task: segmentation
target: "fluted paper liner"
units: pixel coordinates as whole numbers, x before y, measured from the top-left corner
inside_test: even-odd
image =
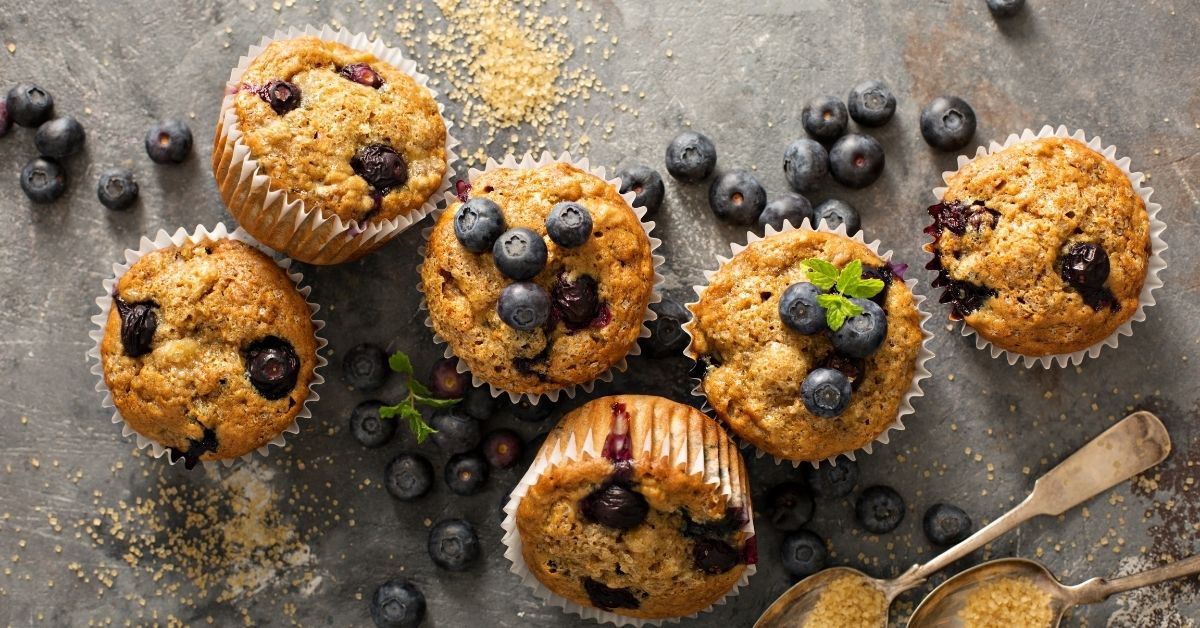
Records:
[[[303,200],[289,200],[287,192],[274,189],[243,141],[233,103],[235,90],[249,64],[272,42],[304,36],[314,36],[326,41],[341,43],[356,50],[367,51],[410,76],[437,101],[437,92],[428,87],[429,77],[419,72],[415,62],[406,58],[400,50],[388,47],[378,39],[372,41],[363,33],[354,34],[326,26],[320,29],[309,26],[302,29],[294,27],[262,39],[259,45],[251,47],[231,73],[221,108],[213,146],[212,169],[224,203],[241,226],[262,243],[303,262],[324,265],[348,262],[368,254],[434,211],[437,203],[450,187],[453,176],[454,149],[459,143],[450,134],[452,123],[444,116],[444,106],[439,101],[438,108],[446,127],[446,168],[441,185],[429,197],[422,206],[395,218],[359,224],[356,220],[345,221],[335,214],[326,215],[320,207],[307,207]]]
[[[269,446],[286,446],[286,435],[299,433],[299,420],[310,418],[312,413],[308,406],[320,398],[314,388],[325,381],[319,371],[328,361],[319,353],[328,343],[319,333],[326,323],[315,316],[321,307],[307,300],[312,286],[300,286],[303,274],[287,272],[292,260],[285,258],[276,258],[274,252],[260,243],[239,227],[231,232],[222,222],[211,230],[199,224],[191,234],[181,227],[172,234],[160,229],[152,240],[143,235],[137,249],[125,249],[125,263],[114,263],[112,267],[113,276],[102,281],[103,293],[94,300],[100,311],[91,318],[94,328],[89,334],[95,344],[86,352],[88,360],[96,360],[90,371],[99,378],[95,389],[103,394],[102,407],[113,408],[112,423],[122,425],[122,435],[126,437],[134,436],[138,449],[149,449],[155,459],[167,455],[168,449],[159,443],[140,434],[127,424],[117,409],[105,381],[100,349],[113,301],[113,294],[118,281],[139,259],[156,250],[185,244],[225,239],[232,239],[247,243],[263,252],[288,274],[310,310],[316,343],[316,362],[308,393],[300,411],[286,429],[274,439],[256,450],[241,456],[241,460],[250,460],[254,453],[269,456]],[[219,460],[225,466],[231,465],[235,459]],[[169,463],[174,464],[183,459],[168,457]],[[204,460],[205,466],[212,466],[218,461]]]
[[[927,298],[913,291],[919,280],[915,278],[910,278],[903,280],[914,298],[914,304],[918,311],[923,340],[918,354],[911,384],[903,396],[896,415],[890,424],[884,428],[876,438],[858,449],[840,453],[824,460],[836,466],[838,457],[843,455],[854,461],[858,450],[871,455],[875,443],[889,444],[891,430],[904,431],[903,417],[915,412],[912,400],[923,395],[921,382],[932,375],[925,364],[935,356],[929,346],[932,336],[926,325],[931,315],[921,307]],[[798,227],[786,220],[780,230],[768,225],[761,236],[751,231],[747,232],[746,245],[731,243],[732,254],[728,258],[717,255],[718,269],[703,271],[706,281],[710,281],[720,267],[754,243],[772,236],[797,230],[821,231],[841,235],[864,245],[885,262],[892,260],[893,250],[879,252],[880,240],[865,241],[861,230],[853,235],[849,235],[844,224],[832,229],[822,220],[815,228],[806,217]],[[692,331],[695,321],[694,317],[682,326],[690,342],[683,352],[690,358],[697,359]],[[703,388],[703,381],[699,378],[693,378],[695,385],[691,394],[705,399],[705,410],[710,410]],[[701,300],[706,286],[693,286],[697,298],[686,305],[689,310]],[[785,459],[771,455],[777,464],[787,461],[797,468],[804,461]],[[738,437],[739,443],[744,447],[752,447],[750,443]],[[756,457],[763,457],[767,453],[755,447]],[[819,465],[821,461],[809,461],[814,467]]]
[[[741,530],[747,540],[755,536],[748,475],[736,443],[731,440],[719,423],[691,408],[686,421],[636,415],[639,395],[617,395],[593,400],[588,405],[602,403],[607,405],[625,398],[629,400],[630,436],[634,450],[632,460],[635,467],[642,461],[668,458],[674,467],[690,475],[705,477],[705,484],[716,487],[727,499],[729,507],[744,507],[747,519]],[[503,544],[507,547],[504,555],[512,562],[510,570],[544,602],[586,619],[622,626],[658,626],[665,622],[676,623],[683,618],[651,619],[636,618],[577,604],[551,591],[532,574],[524,560],[522,542],[516,523],[516,513],[522,499],[543,474],[554,467],[590,458],[601,458],[605,441],[612,429],[598,429],[594,422],[578,422],[569,433],[552,431],[536,455],[528,470],[512,491],[505,509]],[[705,608],[685,617],[693,618],[736,596],[756,571],[756,565],[746,565],[741,578],[722,598]],[[712,422],[715,429],[708,431],[715,441],[696,433],[696,422]],[[639,428],[642,433],[639,443],[634,435],[634,421],[654,421],[654,426]],[[677,403],[662,398],[659,402]]]
[[[1027,369],[1037,364],[1048,370],[1054,364],[1060,367],[1081,364],[1085,357],[1097,357],[1105,346],[1117,348],[1120,336],[1132,336],[1132,323],[1146,320],[1145,308],[1156,304],[1153,292],[1164,284],[1158,275],[1167,265],[1161,254],[1168,248],[1162,236],[1167,225],[1157,217],[1162,206],[1149,200],[1154,189],[1143,184],[1145,174],[1131,170],[1131,160],[1127,157],[1118,158],[1116,148],[1104,145],[1098,136],[1088,140],[1083,129],[1070,132],[1064,124],[1056,127],[1045,125],[1037,133],[1027,128],[1019,134],[1011,134],[1001,143],[993,141],[988,145],[978,147],[973,158],[961,154],[956,161],[959,170],[975,159],[995,153],[1018,143],[1046,137],[1057,137],[1079,141],[1098,153],[1125,173],[1138,196],[1142,199],[1149,219],[1151,253],[1148,261],[1146,278],[1141,291],[1136,311],[1109,336],[1087,348],[1073,352],[1040,356],[1031,356],[1000,348],[976,332],[965,320],[961,322],[961,335],[974,336],[977,349],[988,349],[993,358],[1004,357],[1010,365],[1015,365],[1019,359]],[[942,186],[934,189],[933,194],[940,203],[948,187]],[[956,171],[946,171],[941,175],[946,183]]]
[[[473,185],[477,177],[494,168],[530,169],[557,162],[570,164],[605,181],[619,191],[620,178],[607,178],[604,167],[592,167],[587,158],[576,159],[566,152],[561,153],[557,158],[547,151],[536,158],[530,153],[526,153],[519,161],[512,155],[507,155],[501,163],[489,157],[483,170],[470,167],[467,181]],[[593,390],[595,381],[612,381],[614,369],[623,373],[628,367],[626,357],[641,354],[640,344],[635,341],[625,357],[589,382],[567,386],[545,393],[536,394],[513,392],[494,386],[472,373],[472,384],[477,387],[487,384],[494,398],[506,393],[514,404],[524,397],[536,405],[544,395],[553,402],[557,402],[561,393],[573,399],[579,387],[588,393]],[[664,257],[654,253],[661,244],[661,240],[650,235],[656,222],[645,220],[646,207],[633,207],[635,193],[631,191],[620,195],[638,218],[649,240],[654,272],[651,296],[643,317],[643,322],[638,338],[647,338],[652,334],[645,323],[656,320],[657,314],[648,306],[662,301],[660,287],[664,281],[660,268],[665,261]],[[453,352],[447,341],[434,331],[433,339],[436,344],[445,344],[444,358],[457,358],[456,370],[460,373],[470,372],[467,364]],[[458,198],[451,192],[447,192],[442,206],[433,213],[434,223]],[[418,281],[418,289],[423,293],[419,306],[421,310],[428,311],[428,304],[425,297],[422,284]],[[422,230],[423,239],[426,244],[434,228],[428,227]],[[433,322],[427,314],[423,322],[427,328],[433,329]],[[420,251],[423,265],[427,247],[423,244]],[[422,273],[418,267],[418,276]]]

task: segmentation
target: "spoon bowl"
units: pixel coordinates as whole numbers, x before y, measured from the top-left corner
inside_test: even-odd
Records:
[[[893,597],[889,591],[889,582],[870,577],[858,570],[847,567],[831,567],[809,576],[790,588],[768,608],[766,612],[754,623],[754,628],[780,628],[802,626],[806,623],[816,606],[821,595],[827,591],[832,583],[844,577],[855,577],[867,583],[882,593],[889,604]]]
[[[1052,620],[1045,628],[1057,627],[1066,611],[1073,606],[1069,589],[1063,585],[1040,563],[1020,558],[1009,558],[987,562],[966,570],[947,580],[933,590],[918,606],[908,621],[909,628],[960,628],[966,624],[959,616],[971,595],[985,585],[1006,578],[1015,578],[1024,580],[1049,596],[1049,609]]]

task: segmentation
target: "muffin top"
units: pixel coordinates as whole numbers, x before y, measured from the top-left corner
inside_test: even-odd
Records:
[[[612,185],[569,164],[557,162],[530,169],[493,168],[474,180],[470,200],[482,198],[496,203],[506,230],[526,228],[546,243],[545,265],[529,281],[543,288],[550,298],[550,315],[544,324],[525,332],[506,324],[497,310],[502,291],[515,283],[497,268],[491,244],[478,254],[467,249],[456,236],[455,218],[464,203],[454,203],[439,217],[429,237],[420,277],[434,330],[468,366],[472,373],[492,385],[513,393],[534,395],[592,381],[621,360],[635,344],[652,294],[654,273],[650,241],[635,213]],[[560,246],[548,234],[546,222],[553,208],[563,202],[577,203],[586,209],[592,221],[591,233],[576,247]]]
[[[582,451],[577,457],[552,463],[522,497],[515,515],[526,563],[533,574],[552,591],[576,603],[635,617],[660,618],[688,615],[704,609],[725,595],[757,557],[755,541],[744,527],[751,515],[747,474],[735,445],[716,422],[689,406],[655,396],[621,395],[594,400],[565,416],[547,438],[538,455],[544,462],[573,440]]]
[[[695,316],[690,326],[693,356],[704,366],[702,387],[717,415],[745,440],[776,457],[796,461],[819,461],[866,446],[891,425],[911,384],[923,338],[919,313],[909,288],[865,245],[838,234],[795,229],[752,243],[717,270],[697,303],[688,306]],[[876,350],[864,358],[849,357],[836,350],[828,333],[802,334],[781,322],[780,299],[790,285],[810,281],[803,261],[816,258],[841,269],[858,259],[865,271],[884,281],[884,289],[871,299],[886,313],[886,335]],[[843,372],[854,386],[848,405],[837,416],[817,416],[806,406],[801,389],[809,374],[822,367]]]
[[[431,92],[402,71],[370,54],[311,36],[272,42],[251,62],[242,75],[233,102],[243,141],[271,182],[271,189],[286,192],[289,200],[301,200],[328,216],[361,223],[392,219],[420,208],[440,187],[446,170],[446,127]]]
[[[1073,139],[1051,137],[1022,142],[995,153],[976,158],[950,177],[942,202],[929,208],[935,222],[926,231],[935,238],[927,248],[935,256],[929,267],[939,272],[933,284],[946,289],[941,301],[952,303],[952,318],[963,318],[976,332],[999,347],[1033,357],[1079,351],[1105,339],[1136,312],[1150,257],[1149,216],[1126,174],[1102,155]]]
[[[263,253],[249,245],[233,239],[218,239],[155,250],[134,263],[118,282],[100,348],[104,377],[116,407],[127,424],[140,434],[168,448],[193,466],[196,461],[235,458],[265,445],[285,430],[303,407],[316,363],[316,342],[309,307],[285,272]]]

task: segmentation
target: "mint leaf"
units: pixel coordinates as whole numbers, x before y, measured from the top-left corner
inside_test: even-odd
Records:
[[[402,414],[405,408],[410,407],[409,402],[406,400],[394,405],[380,407],[379,414],[381,418],[390,419]]]
[[[860,261],[856,259],[849,263],[840,271],[837,282],[837,290],[839,293],[846,294],[848,290],[856,283],[861,280],[862,269],[862,265]]]
[[[810,282],[822,289],[827,290],[833,287],[837,282],[839,274],[835,266],[824,260],[813,258],[803,260],[802,264],[807,270],[807,275]]]
[[[827,325],[831,330],[836,331],[840,329],[848,318],[862,313],[863,309],[851,302],[844,295],[831,293],[817,296],[818,304],[825,308]]]
[[[874,278],[869,278],[865,279],[861,279],[849,286],[842,293],[848,296],[857,298],[868,299],[875,296],[882,290],[885,284],[882,280]]]
[[[432,395],[432,393],[430,389],[422,383],[414,379],[409,378],[408,387],[411,395],[423,397],[428,397]]]
[[[436,433],[425,421],[419,410],[411,405],[405,405],[402,411],[402,418],[408,421],[410,430],[416,438],[418,444],[423,443],[431,434]]]
[[[418,404],[437,409],[449,408],[463,400],[461,398],[445,399],[437,398],[419,394],[413,394],[413,401]]]
[[[409,357],[401,351],[397,351],[389,357],[389,367],[395,372],[401,373],[411,377],[414,371]]]

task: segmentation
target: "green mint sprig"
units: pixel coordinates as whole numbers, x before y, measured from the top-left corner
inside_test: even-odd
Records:
[[[418,444],[422,443],[436,431],[426,423],[417,406],[419,405],[437,409],[450,407],[460,402],[462,398],[446,399],[435,398],[429,388],[413,377],[413,368],[409,357],[400,350],[389,356],[389,365],[392,370],[405,376],[408,393],[406,397],[394,405],[384,406],[379,409],[379,416],[386,419],[398,417],[408,422],[410,429],[415,436]]]
[[[842,327],[847,319],[862,313],[863,309],[852,302],[851,298],[868,299],[878,294],[884,287],[883,281],[875,278],[863,278],[861,261],[853,260],[839,271],[832,263],[816,258],[810,258],[801,263],[806,269],[810,282],[823,290],[831,291],[817,297],[818,304],[825,308],[827,324],[831,330],[836,331]]]

